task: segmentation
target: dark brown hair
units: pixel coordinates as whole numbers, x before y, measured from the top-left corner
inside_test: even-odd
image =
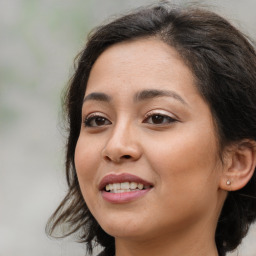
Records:
[[[144,7],[115,20],[98,28],[92,32],[84,49],[79,56],[75,73],[70,82],[65,100],[65,107],[69,128],[69,134],[66,155],[66,174],[69,191],[66,196],[48,223],[48,233],[52,233],[59,225],[68,224],[66,236],[79,231],[80,241],[87,243],[87,249],[91,252],[95,241],[104,248],[104,255],[114,255],[114,238],[103,231],[90,212],[82,196],[79,186],[74,163],[74,154],[77,141],[79,136],[81,123],[81,108],[87,82],[92,66],[101,53],[111,45],[124,41],[146,37],[155,37],[175,48],[194,74],[197,81],[198,91],[210,106],[216,125],[220,144],[220,148],[224,148],[227,144],[245,139],[256,140],[256,56],[254,48],[247,38],[227,21],[218,15],[200,8],[186,7],[172,7],[168,2],[148,7]],[[220,256],[224,256],[227,252],[236,248],[247,233],[249,226],[256,218],[256,173],[245,187],[238,191],[229,192],[221,213],[216,230],[215,239],[218,250]]]

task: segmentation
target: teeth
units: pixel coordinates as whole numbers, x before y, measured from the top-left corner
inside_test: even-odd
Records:
[[[128,192],[136,190],[142,190],[144,188],[149,188],[149,186],[144,186],[143,184],[134,182],[124,182],[122,183],[115,183],[106,185],[105,190],[112,193],[121,193]]]
[[[114,183],[113,185],[113,189],[116,190],[120,190],[121,188],[121,184],[119,183]]]
[[[130,183],[130,188],[132,189],[136,189],[137,187],[137,183],[133,182]]]
[[[138,187],[141,191],[143,188],[143,184],[138,184]]]
[[[121,189],[129,189],[130,187],[129,182],[123,182],[125,183],[121,183]]]

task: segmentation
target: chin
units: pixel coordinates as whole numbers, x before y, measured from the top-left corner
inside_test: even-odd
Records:
[[[120,214],[117,218],[114,214],[112,218],[107,218],[105,215],[103,221],[99,220],[99,224],[105,232],[114,237],[126,238],[143,237],[147,234],[148,230],[146,230],[146,223],[141,223],[141,218],[135,216],[132,218],[126,218],[120,217]]]

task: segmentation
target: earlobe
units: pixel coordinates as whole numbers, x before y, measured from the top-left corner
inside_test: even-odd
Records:
[[[253,175],[255,170],[256,162],[256,142],[252,140],[245,140],[232,146],[232,148],[229,148],[226,158],[226,162],[225,167],[221,176],[220,183],[220,188],[227,191],[233,191],[238,190],[244,187],[249,181]]]

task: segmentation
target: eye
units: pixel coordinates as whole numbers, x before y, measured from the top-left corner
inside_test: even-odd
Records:
[[[145,123],[153,124],[157,125],[166,124],[172,123],[177,121],[177,120],[169,116],[158,113],[154,113],[156,114],[151,114],[147,115],[146,119],[142,122]]]
[[[107,125],[110,125],[111,123],[108,119],[102,116],[98,115],[92,115],[94,116],[90,116],[85,119],[84,124],[87,127],[99,127]]]

